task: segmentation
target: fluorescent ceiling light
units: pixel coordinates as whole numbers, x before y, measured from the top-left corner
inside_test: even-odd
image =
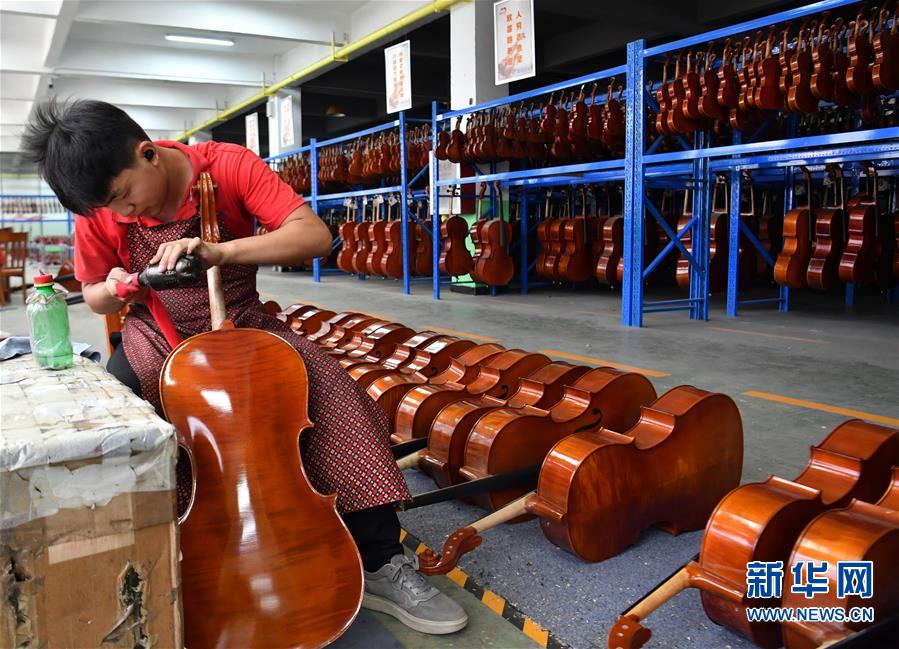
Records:
[[[234,41],[229,39],[214,38],[173,34],[166,34],[165,39],[169,41],[178,42],[229,47],[234,45]]]

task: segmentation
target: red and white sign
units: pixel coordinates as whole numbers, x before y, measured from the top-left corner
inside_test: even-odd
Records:
[[[246,148],[252,151],[257,155],[260,155],[259,130],[258,114],[256,111],[245,116],[246,140]]]
[[[385,49],[386,105],[387,114],[410,109],[412,105],[410,57],[410,41],[407,41]]]
[[[499,85],[535,76],[536,72],[533,12],[533,0],[502,0],[494,4],[495,85]]]

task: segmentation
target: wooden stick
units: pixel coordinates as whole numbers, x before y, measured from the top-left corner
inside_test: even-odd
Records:
[[[532,491],[498,510],[479,520],[470,525],[479,534],[490,529],[527,513],[526,507],[526,503],[529,498],[533,496],[537,492]]]

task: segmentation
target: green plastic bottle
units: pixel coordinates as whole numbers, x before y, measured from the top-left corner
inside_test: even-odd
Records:
[[[34,277],[35,292],[27,298],[26,308],[30,329],[30,338],[32,353],[39,367],[47,369],[64,369],[73,366],[73,352],[70,336],[70,327],[64,291],[55,289],[52,275],[41,274]]]

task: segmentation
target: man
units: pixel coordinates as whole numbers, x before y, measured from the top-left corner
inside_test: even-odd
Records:
[[[83,284],[84,301],[97,313],[113,313],[130,303],[121,343],[108,362],[108,370],[159,410],[158,378],[165,357],[180,340],[209,329],[210,311],[206,286],[161,291],[119,291],[131,274],[157,262],[165,271],[188,251],[200,257],[207,266],[221,265],[228,317],[238,326],[259,328],[278,334],[297,349],[306,363],[309,379],[309,415],[317,426],[303,438],[302,453],[307,476],[320,493],[338,493],[337,505],[360,550],[365,570],[365,607],[391,614],[414,629],[427,633],[450,633],[465,627],[468,618],[460,606],[429,584],[417,570],[417,560],[404,556],[399,540],[399,524],[393,504],[411,497],[390,451],[386,415],[331,357],[263,310],[254,285],[258,264],[294,265],[303,260],[323,256],[331,250],[331,234],[307,204],[256,155],[237,145],[209,142],[188,146],[172,141],[154,141],[120,108],[98,101],[80,100],[65,104],[51,102],[36,108],[24,137],[25,148],[63,205],[75,213],[75,275]],[[215,183],[221,243],[205,243],[199,237],[198,195],[192,189],[202,171],[209,171]],[[253,217],[269,232],[253,236]]]

